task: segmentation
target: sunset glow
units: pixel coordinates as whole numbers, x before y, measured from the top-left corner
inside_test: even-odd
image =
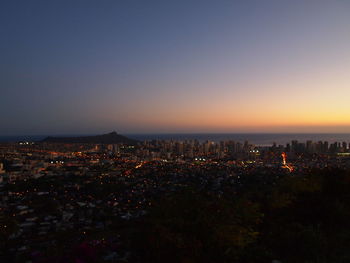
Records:
[[[140,1],[129,3],[122,1],[106,1],[98,4],[93,1],[84,1],[83,5],[60,1],[51,5],[44,2],[40,4],[25,3],[19,8],[10,2],[1,8],[1,20],[5,39],[0,44],[2,52],[1,67],[1,81],[2,93],[0,107],[1,112],[12,112],[1,116],[0,122],[7,127],[3,134],[92,133],[115,130],[125,133],[183,132],[350,132],[350,70],[350,4],[346,1],[327,2],[283,1],[252,1],[224,1],[218,4],[214,1],[204,1],[199,4],[194,1],[177,1],[154,5]]]

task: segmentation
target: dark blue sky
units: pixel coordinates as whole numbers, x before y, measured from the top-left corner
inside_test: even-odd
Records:
[[[0,82],[1,88],[0,111],[0,135],[23,134],[97,133],[115,130],[123,133],[138,132],[190,132],[333,131],[350,131],[350,110],[347,103],[350,93],[349,67],[350,63],[350,1],[342,1],[144,1],[121,0],[79,1],[5,1],[0,2]]]

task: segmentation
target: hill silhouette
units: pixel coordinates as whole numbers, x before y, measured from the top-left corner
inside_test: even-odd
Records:
[[[112,132],[107,134],[92,136],[67,137],[53,137],[49,136],[42,140],[42,142],[57,143],[82,143],[103,144],[112,144],[121,143],[133,145],[137,143],[138,141],[116,133],[115,131]]]

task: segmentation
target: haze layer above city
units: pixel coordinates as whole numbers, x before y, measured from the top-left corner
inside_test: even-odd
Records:
[[[5,0],[0,3],[0,30],[2,37],[0,44],[0,111],[1,135],[98,134],[114,130],[121,134],[143,133],[350,133],[349,80],[350,56],[350,1],[342,1],[9,1]]]

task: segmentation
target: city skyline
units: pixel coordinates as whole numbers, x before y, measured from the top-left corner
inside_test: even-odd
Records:
[[[301,133],[350,133],[349,87],[350,49],[348,44],[350,40],[350,3],[345,1],[174,1],[97,1],[32,1],[3,1],[0,10],[0,31],[5,39],[1,42],[0,83],[1,87],[0,111],[1,135],[52,134],[92,134],[115,130],[119,133]]]

